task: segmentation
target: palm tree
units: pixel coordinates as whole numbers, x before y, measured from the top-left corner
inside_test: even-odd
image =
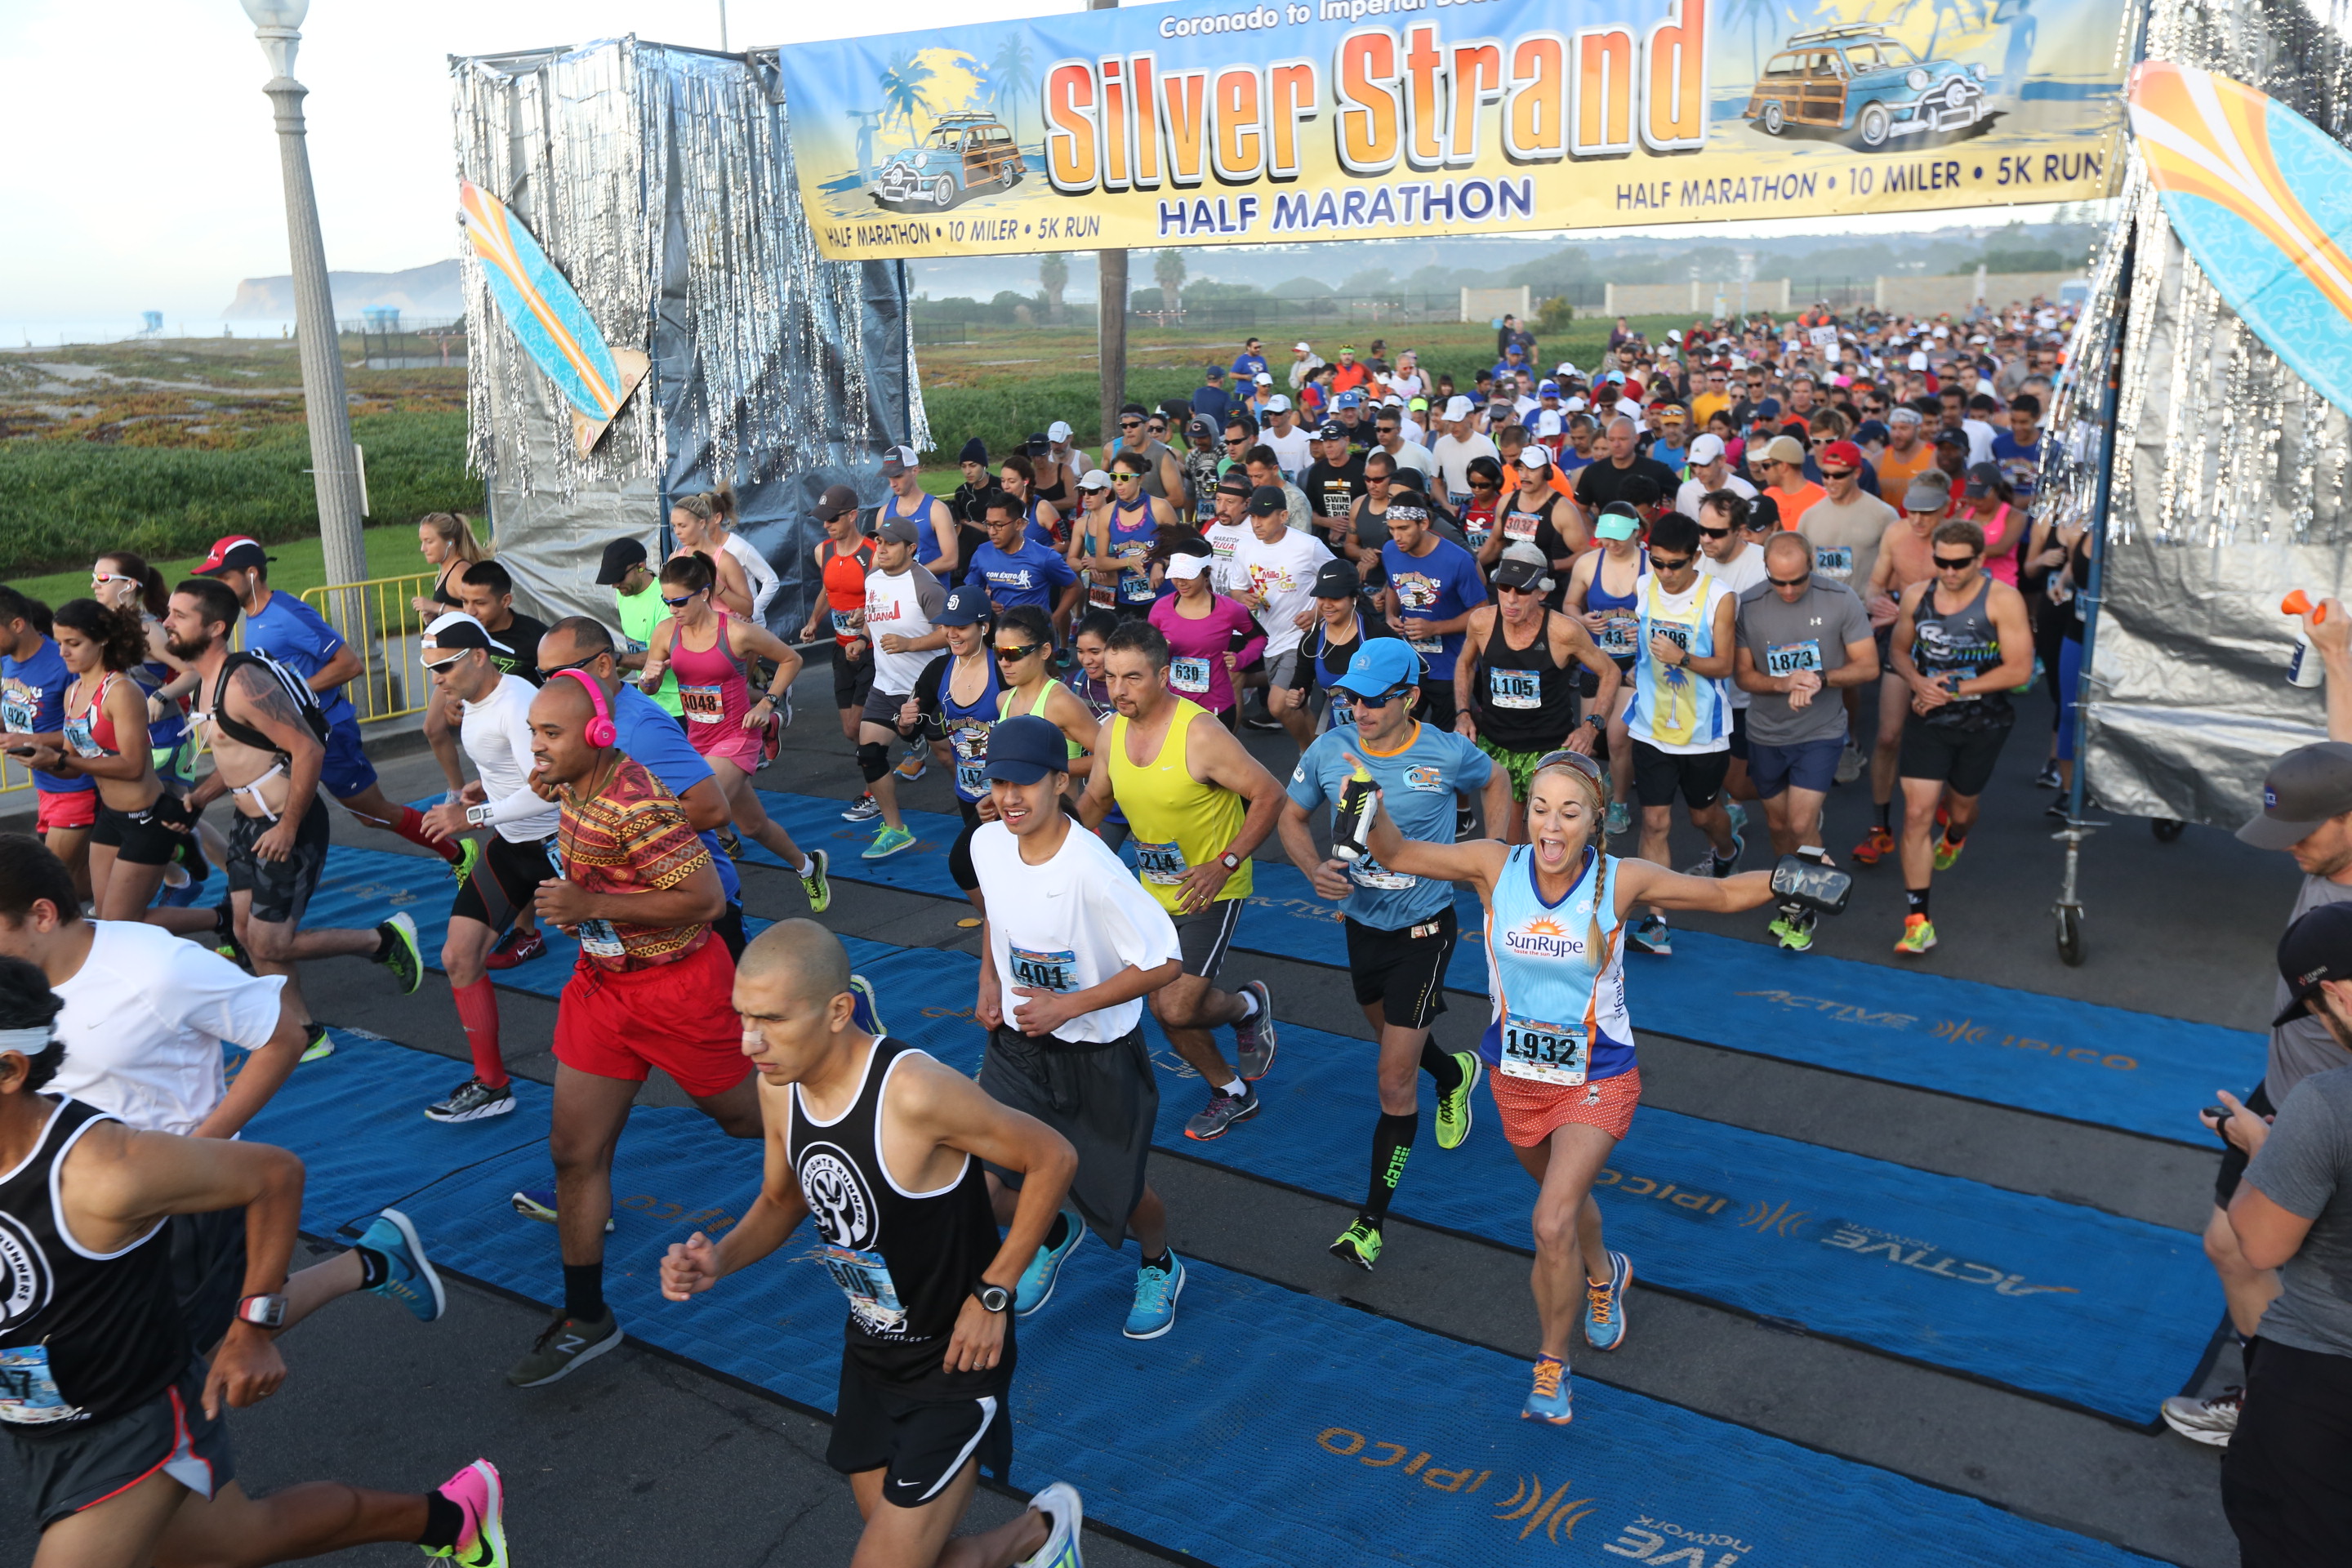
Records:
[[[931,68],[917,60],[911,51],[901,51],[892,58],[878,79],[886,118],[895,117],[904,122],[911,138],[912,122],[917,113],[929,110],[925,88],[934,76]]]
[[[1020,114],[1026,95],[1036,84],[1033,52],[1019,31],[1008,32],[986,69],[992,100],[1002,113],[1009,110],[1016,145],[1019,140]]]
[[[1164,248],[1157,251],[1154,261],[1154,279],[1161,291],[1163,311],[1174,312],[1181,310],[1181,290],[1187,275],[1187,267],[1181,253],[1174,248]]]
[[[1777,29],[1778,18],[1772,0],[1734,0],[1726,21],[1734,32],[1744,23],[1750,33],[1752,59],[1751,76],[1760,76],[1765,52],[1761,45],[1768,29]]]
[[[1058,252],[1046,252],[1039,258],[1038,277],[1042,291],[1045,294],[1052,321],[1058,323],[1064,316],[1064,292],[1068,283],[1069,270],[1066,258]]]

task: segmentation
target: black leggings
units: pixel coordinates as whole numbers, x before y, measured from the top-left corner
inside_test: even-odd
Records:
[[[964,824],[950,852],[950,868],[951,876],[959,889],[968,894],[977,889],[978,882],[970,852],[971,839],[982,824],[976,803],[964,800],[959,795],[956,801]]]

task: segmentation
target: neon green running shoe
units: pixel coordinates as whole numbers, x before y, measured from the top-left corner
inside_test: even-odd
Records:
[[[335,1047],[326,1026],[314,1021],[308,1026],[310,1033],[298,1062],[308,1063],[324,1059],[334,1055]]]
[[[453,879],[462,884],[467,880],[478,864],[482,852],[481,842],[469,837],[458,839],[458,857],[449,865]]]
[[[1894,949],[1898,954],[1912,955],[1923,954],[1937,946],[1937,935],[1932,924],[1926,917],[1915,914],[1906,917],[1904,931]]]
[[[1332,1255],[1355,1265],[1366,1272],[1372,1271],[1379,1259],[1382,1247],[1381,1231],[1360,1215],[1328,1248]]]
[[[1950,839],[1948,834],[1938,836],[1933,848],[1933,868],[1938,871],[1949,870],[1960,856],[1964,847],[1964,841],[1957,842]]]
[[[807,852],[812,864],[810,873],[801,879],[812,912],[820,913],[824,911],[830,904],[831,892],[828,876],[829,858],[826,851],[820,848]]]
[[[1814,921],[1802,914],[1784,915],[1769,923],[1768,933],[1773,935],[1783,949],[1800,952],[1809,951],[1814,942]]]
[[[1435,1116],[1435,1131],[1438,1146],[1444,1151],[1457,1148],[1467,1139],[1473,1120],[1472,1092],[1483,1078],[1483,1063],[1474,1052],[1455,1052],[1453,1058],[1462,1069],[1462,1079],[1456,1089],[1438,1095]]]
[[[419,987],[425,968],[414,917],[402,910],[374,928],[382,942],[382,951],[373,961],[388,968],[400,984],[404,994],[413,994]]]

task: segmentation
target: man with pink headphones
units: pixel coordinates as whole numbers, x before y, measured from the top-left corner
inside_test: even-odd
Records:
[[[675,796],[639,763],[614,748],[617,733],[603,687],[586,671],[567,668],[553,673],[530,709],[534,782],[558,801],[560,875],[540,884],[534,896],[539,915],[582,943],[575,972],[561,995],[552,1047],[558,1062],[549,1146],[556,1170],[558,1225],[564,1278],[564,1306],[506,1379],[520,1388],[551,1383],[622,1342],[621,1331],[603,1295],[603,1258],[613,1155],[639,1088],[658,1066],[732,1137],[758,1138],[762,1127],[751,1067],[741,1051],[741,1026],[731,1006],[734,957],[711,930],[729,907],[717,866]]]

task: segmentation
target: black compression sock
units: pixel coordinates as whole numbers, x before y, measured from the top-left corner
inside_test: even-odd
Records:
[[[373,1248],[361,1247],[352,1248],[360,1262],[362,1271],[362,1290],[372,1290],[383,1284],[389,1276],[389,1261],[383,1254]]]
[[[1876,827],[1883,832],[1891,832],[1890,818],[1892,801],[1874,802],[1874,817]]]
[[[1159,1270],[1164,1273],[1173,1272],[1170,1252],[1163,1247],[1162,1251],[1155,1258],[1142,1258],[1141,1267]]]
[[[1369,1192],[1363,1216],[1378,1226],[1383,1220],[1417,1134],[1419,1110],[1402,1115],[1382,1114],[1377,1121],[1373,1142]]]
[[[371,956],[371,961],[380,963],[385,962],[394,950],[395,942],[393,929],[388,921],[377,927],[378,943],[377,949]]]
[[[459,1505],[437,1490],[425,1495],[427,1514],[425,1526],[415,1543],[431,1552],[445,1555],[454,1552],[457,1545],[465,1525],[464,1514]]]
[[[1925,918],[1930,918],[1929,903],[1931,889],[1906,889],[1906,915],[1916,914]]]
[[[1062,1246],[1067,1238],[1070,1232],[1069,1219],[1066,1211],[1058,1211],[1044,1242],[1044,1247],[1049,1250]]]
[[[565,1316],[576,1321],[593,1321],[605,1316],[606,1308],[602,1289],[603,1266],[601,1262],[582,1266],[563,1266]]]
[[[1453,1092],[1459,1088],[1465,1075],[1460,1062],[1453,1054],[1444,1051],[1432,1037],[1425,1038],[1419,1062],[1420,1069],[1431,1075],[1441,1094]]]

